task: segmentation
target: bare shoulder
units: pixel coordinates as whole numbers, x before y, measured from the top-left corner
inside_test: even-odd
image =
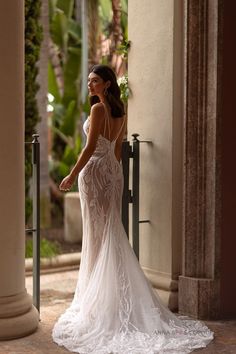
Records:
[[[91,108],[91,114],[95,117],[105,116],[104,115],[105,109],[103,103],[99,102],[97,103],[95,103]]]

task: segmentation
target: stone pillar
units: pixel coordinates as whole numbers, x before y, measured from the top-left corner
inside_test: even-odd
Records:
[[[172,310],[177,310],[178,304],[178,277],[181,271],[182,209],[182,124],[183,120],[182,107],[183,100],[182,79],[182,46],[183,40],[182,35],[183,11],[182,0],[155,0],[143,1],[129,0],[128,6],[129,18],[129,37],[131,44],[129,55],[129,84],[132,91],[128,107],[128,128],[129,136],[134,133],[140,134],[140,140],[150,140],[152,144],[141,143],[140,152],[140,219],[150,219],[150,223],[140,224],[140,262],[147,276],[157,290],[163,301]]]
[[[25,247],[24,182],[24,1],[20,0],[0,1],[0,31],[1,35],[0,48],[0,69],[1,73],[0,94],[0,115],[1,119],[0,140],[0,161],[1,165],[0,182],[0,210],[1,224],[0,241],[1,245],[0,250],[0,339],[9,339],[23,336],[32,332],[37,328],[39,319],[38,312],[32,304],[32,300],[25,288]]]
[[[219,311],[219,271],[220,257],[219,253],[221,208],[220,185],[220,106],[219,83],[221,64],[219,55],[220,51],[221,8],[219,0],[185,0],[185,101],[184,132],[184,166],[183,255],[183,272],[179,279],[179,312],[202,319],[217,318]]]

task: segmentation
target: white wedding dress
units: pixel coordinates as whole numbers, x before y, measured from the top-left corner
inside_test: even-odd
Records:
[[[176,316],[161,303],[161,299],[153,290],[145,276],[129,243],[121,221],[121,204],[123,184],[122,166],[116,158],[114,151],[116,140],[111,141],[100,134],[97,143],[96,149],[88,162],[79,175],[78,180],[83,221],[83,241],[78,283],[76,287],[74,297],[69,307],[59,318],[55,324],[52,333],[52,338],[58,345],[66,347],[69,351],[84,354],[150,354],[163,353],[167,354],[190,353],[196,348],[205,347],[213,338],[213,333],[201,321],[191,320],[183,316]],[[84,123],[84,131],[88,133],[89,119]],[[110,119],[106,110],[106,120],[109,126]]]

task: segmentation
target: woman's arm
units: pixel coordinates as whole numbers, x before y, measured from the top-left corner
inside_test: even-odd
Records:
[[[104,117],[104,107],[102,103],[98,103],[93,105],[91,109],[89,131],[86,144],[81,153],[76,163],[72,169],[69,175],[64,178],[59,187],[62,190],[66,190],[70,189],[71,185],[73,184],[76,177],[82,169],[87,163],[92,155],[96,147],[98,137],[100,133]]]

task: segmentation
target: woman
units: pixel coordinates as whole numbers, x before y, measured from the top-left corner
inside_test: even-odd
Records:
[[[60,185],[60,190],[69,190],[79,173],[78,181],[83,221],[83,242],[79,278],[71,305],[60,317],[53,328],[52,338],[58,345],[62,345],[71,351],[83,354],[120,354],[189,353],[196,348],[206,346],[213,338],[213,334],[203,323],[176,316],[163,305],[159,297],[152,289],[144,274],[128,241],[120,218],[123,181],[122,168],[120,162],[122,141],[126,127],[123,104],[120,99],[120,92],[114,72],[106,65],[94,65],[87,80],[91,103],[91,115],[83,126],[87,136],[87,143],[75,165],[68,176],[64,178]]]

